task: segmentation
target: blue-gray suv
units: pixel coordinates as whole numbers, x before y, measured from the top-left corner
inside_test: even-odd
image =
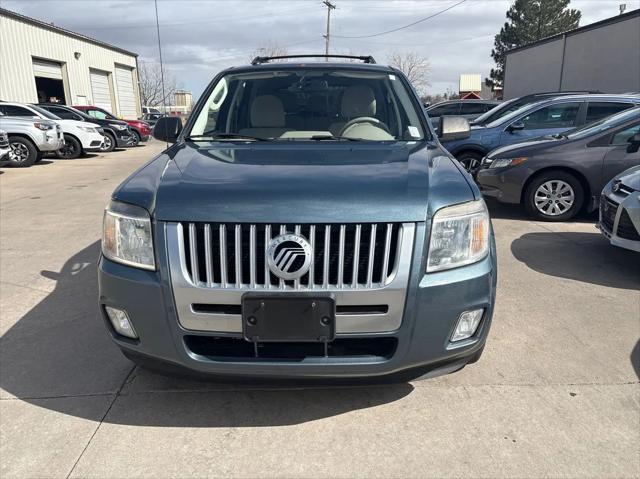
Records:
[[[475,173],[480,166],[482,160],[492,149],[511,144],[518,143],[539,137],[556,135],[603,118],[640,104],[640,95],[618,95],[586,94],[551,98],[524,106],[487,124],[471,126],[470,137],[458,140],[443,142],[446,149],[458,159],[468,171]]]
[[[404,74],[391,67],[376,65],[371,57],[356,57],[364,63],[301,62],[275,63],[259,57],[249,66],[229,69],[218,74],[200,98],[184,128],[177,118],[160,118],[154,129],[154,137],[174,144],[124,181],[113,194],[105,215],[99,274],[99,303],[109,332],[127,357],[142,365],[214,375],[278,378],[406,378],[454,371],[479,359],[489,333],[496,293],[496,254],[491,222],[479,189],[457,161],[443,148],[428,123],[417,96]],[[468,136],[468,124],[464,118],[445,118],[440,133],[442,139]]]

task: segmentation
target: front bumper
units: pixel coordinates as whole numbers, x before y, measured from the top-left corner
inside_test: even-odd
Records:
[[[79,137],[84,151],[99,151],[101,146],[104,142],[104,136],[100,133],[94,133],[96,134],[89,133],[85,133]]]
[[[328,378],[383,377],[414,369],[446,372],[458,369],[478,355],[484,346],[490,328],[495,300],[496,282],[496,266],[495,245],[493,241],[489,256],[474,265],[426,275],[421,246],[413,255],[410,278],[402,320],[399,329],[389,332],[337,334],[336,339],[390,338],[396,346],[390,357],[357,356],[309,357],[298,360],[276,360],[260,358],[219,358],[202,355],[192,347],[195,338],[241,338],[242,334],[227,332],[207,332],[187,330],[181,326],[177,316],[170,276],[165,266],[161,266],[159,271],[145,271],[129,267],[101,258],[99,265],[100,304],[106,324],[115,342],[123,351],[201,374],[280,378]],[[461,312],[484,307],[485,312],[474,338],[454,343],[449,340]],[[115,334],[104,312],[105,305],[126,310],[140,340],[131,340]],[[168,265],[165,238],[158,234],[156,247],[159,265]],[[424,224],[417,226],[415,245],[424,244],[427,232]]]
[[[47,130],[42,133],[42,141],[38,143],[37,148],[42,152],[54,152],[58,150],[63,147],[65,143],[63,133],[61,129],[56,129],[54,130]]]
[[[614,193],[611,189],[611,183],[606,186],[601,195],[600,202],[599,220],[597,227],[605,237],[609,240],[612,245],[627,249],[634,251],[640,252],[640,192],[636,192],[627,193],[619,191]]]
[[[130,147],[134,139],[134,135],[132,131],[128,129],[124,130],[115,130],[116,134],[116,139],[117,147]]]
[[[522,169],[508,167],[506,168],[483,168],[477,171],[475,178],[483,195],[494,198],[503,203],[521,203],[522,187],[526,181],[526,177],[520,174]]]

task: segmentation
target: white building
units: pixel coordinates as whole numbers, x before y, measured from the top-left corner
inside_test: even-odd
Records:
[[[141,110],[137,72],[137,54],[122,49],[88,37],[0,8],[0,100],[30,103],[45,102],[58,102],[69,105],[92,105],[101,107],[122,118],[133,119],[141,116]]]

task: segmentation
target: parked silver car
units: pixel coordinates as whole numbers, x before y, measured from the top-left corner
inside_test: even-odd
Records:
[[[7,132],[9,143],[11,150],[8,154],[5,159],[9,161],[12,166],[19,167],[28,167],[40,160],[45,152],[53,152],[58,150],[64,146],[64,139],[62,129],[56,122],[44,119],[24,118],[5,116],[0,116],[0,129]]]
[[[618,175],[605,186],[601,194],[600,209],[598,228],[609,240],[612,245],[640,252],[640,165],[629,169]],[[630,148],[640,148],[640,134],[636,134],[630,141]]]

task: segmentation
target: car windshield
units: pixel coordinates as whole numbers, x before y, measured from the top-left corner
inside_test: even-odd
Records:
[[[518,108],[518,106],[514,104],[517,99],[511,99],[500,104],[483,114],[478,117],[474,120],[474,124],[483,124],[489,121],[493,121],[510,112]]]
[[[640,107],[636,107],[588,124],[570,131],[564,134],[570,139],[578,139],[585,138],[597,133],[608,130],[628,121],[638,118],[640,118]]]
[[[532,107],[536,105],[536,103],[530,103],[522,106],[500,117],[485,125],[487,128],[491,128],[496,127],[509,122],[520,116],[525,113],[531,110]]]
[[[35,105],[30,105],[30,109],[31,108],[36,111],[41,115],[46,118],[53,120],[60,120],[62,119],[58,116],[46,110]]]
[[[189,135],[190,139],[213,137],[229,141],[245,139],[294,140],[321,140],[414,141],[424,139],[425,133],[420,118],[417,101],[398,76],[388,72],[375,72],[343,68],[306,68],[257,71],[225,75],[214,86],[203,107],[198,113]]]

